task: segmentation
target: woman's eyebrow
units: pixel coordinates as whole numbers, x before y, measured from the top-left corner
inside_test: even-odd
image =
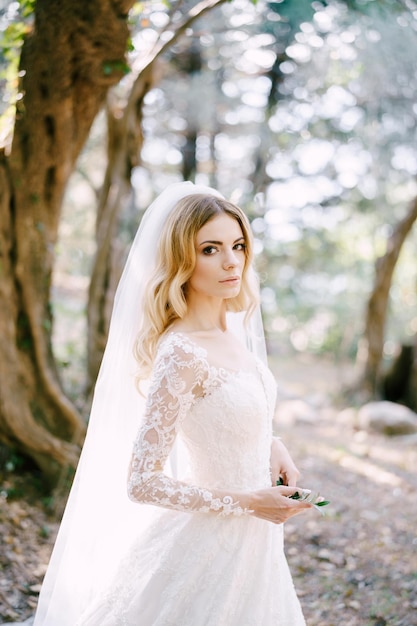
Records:
[[[199,245],[200,246],[206,244],[212,244],[219,245],[223,245],[223,242],[221,241],[211,240],[208,240],[204,241],[197,245]],[[244,241],[244,236],[241,236],[232,243],[234,244],[238,242],[243,239]]]

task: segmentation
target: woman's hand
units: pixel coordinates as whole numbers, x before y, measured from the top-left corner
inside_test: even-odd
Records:
[[[254,516],[280,525],[291,517],[313,507],[310,503],[292,499],[288,497],[301,490],[293,487],[283,486],[277,486],[256,491],[251,494],[250,502],[249,506]]]
[[[274,437],[271,446],[271,456],[270,461],[272,485],[275,486],[281,477],[284,485],[291,487],[295,487],[300,474],[287,449],[280,439]]]

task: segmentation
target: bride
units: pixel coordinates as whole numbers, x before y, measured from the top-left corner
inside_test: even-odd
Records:
[[[288,497],[295,493],[298,472],[283,442],[271,435],[276,386],[266,363],[257,284],[252,266],[252,240],[249,223],[241,210],[212,189],[187,183],[171,184],[148,209],[137,233],[116,296],[109,337],[97,384],[85,445],[40,596],[34,626],[301,626],[305,623],[283,550],[283,522],[312,506]]]

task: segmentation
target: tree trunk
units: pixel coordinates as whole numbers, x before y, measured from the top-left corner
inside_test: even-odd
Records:
[[[390,288],[394,271],[404,242],[417,218],[417,197],[410,207],[407,214],[395,227],[387,242],[387,252],[376,261],[374,286],[367,305],[365,329],[363,339],[363,345],[360,349],[364,351],[364,361],[363,372],[359,387],[366,392],[375,395],[378,391],[380,379],[380,366],[383,354],[385,324],[386,320]]]
[[[125,15],[134,1],[86,0],[36,0],[34,29],[23,45],[20,66],[21,83],[11,153],[7,156],[3,153],[0,160],[0,276],[0,440],[35,460],[51,482],[55,482],[61,467],[75,467],[85,430],[84,422],[62,390],[51,348],[52,314],[50,304],[50,289],[61,204],[66,184],[95,117],[103,103],[109,87],[119,81],[123,73],[125,51],[128,34]]]
[[[143,142],[142,125],[143,100],[153,85],[154,64],[152,63],[141,72],[135,86],[135,102],[125,108],[121,116],[120,112],[122,105],[115,98],[109,97],[107,108],[107,127],[108,131],[107,154],[107,164],[105,176],[98,200],[96,230],[96,252],[90,284],[87,314],[88,322],[88,376],[87,389],[90,393],[97,377],[107,338],[115,291],[121,274],[124,255],[124,251],[120,246],[118,237],[121,215],[131,195],[131,169],[138,165]]]
[[[390,368],[382,377],[382,390],[384,399],[406,405],[414,411],[417,409],[417,339],[416,336],[410,344],[402,344],[398,353],[394,359]]]
[[[184,144],[181,149],[182,157],[182,176],[184,180],[194,181],[197,170],[197,141],[200,130],[198,122],[197,124],[194,108],[194,104],[189,98],[186,103],[187,108],[186,117],[188,125],[184,132]],[[190,78],[194,75],[199,75],[203,68],[203,61],[201,51],[201,45],[199,41],[193,41],[191,45],[186,47],[178,56],[175,64],[181,73]]]

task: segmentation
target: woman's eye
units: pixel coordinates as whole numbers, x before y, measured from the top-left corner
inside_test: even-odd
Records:
[[[207,247],[203,249],[203,254],[210,255],[215,253],[217,249],[213,246],[207,246]]]
[[[240,251],[244,251],[246,248],[246,244],[244,243],[239,243],[234,246],[234,248],[235,250]]]

